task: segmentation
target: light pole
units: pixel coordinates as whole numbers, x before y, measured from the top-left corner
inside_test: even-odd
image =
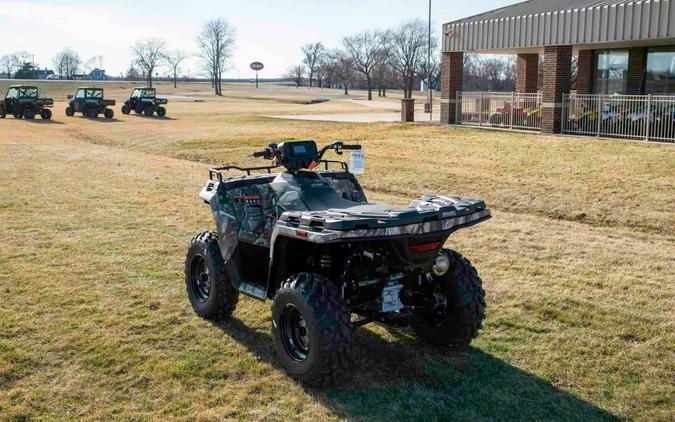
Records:
[[[428,47],[427,68],[428,74],[427,83],[429,110],[430,121],[434,120],[433,119],[433,94],[431,80],[432,75],[431,66],[431,20],[432,12],[431,8],[432,2],[429,0],[429,8],[428,31]]]

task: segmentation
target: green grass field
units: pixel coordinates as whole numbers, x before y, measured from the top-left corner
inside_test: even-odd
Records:
[[[309,420],[674,420],[675,414],[675,148],[665,145],[396,124],[349,124],[276,120],[266,115],[352,112],[363,107],[339,100],[307,106],[302,100],[340,93],[315,90],[253,92],[248,86],[231,86],[223,99],[206,96],[169,103],[167,120],[117,115],[113,122],[64,117],[62,104],[56,104],[54,123],[0,119],[0,419]],[[336,387],[325,390],[307,388],[291,380],[276,364],[270,330],[270,304],[242,298],[232,320],[219,326],[195,317],[187,300],[182,273],[185,246],[196,232],[214,228],[209,209],[197,198],[209,163],[250,162],[242,156],[271,142],[289,138],[360,141],[367,152],[367,173],[361,178],[371,201],[404,204],[419,193],[436,192],[484,198],[493,211],[493,220],[451,236],[447,245],[471,258],[481,274],[488,297],[488,314],[481,334],[464,353],[419,345],[410,331],[374,325],[354,331],[354,370]],[[175,93],[208,91],[208,87],[179,86]],[[125,86],[114,97],[123,98]]]

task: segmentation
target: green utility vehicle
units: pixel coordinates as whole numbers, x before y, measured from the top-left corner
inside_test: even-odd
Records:
[[[52,113],[50,109],[53,105],[53,100],[48,98],[39,98],[39,91],[36,86],[22,85],[10,86],[0,105],[0,118],[5,118],[9,113],[16,118],[23,118],[29,120],[34,119],[36,115],[40,115],[42,119],[48,120],[52,118]]]
[[[112,119],[114,116],[114,111],[110,107],[116,104],[115,100],[108,99],[104,99],[104,91],[102,88],[88,87],[79,87],[74,96],[69,95],[67,101],[66,115],[71,117],[76,113],[80,113],[84,116],[92,118],[96,118],[102,113],[106,119]]]
[[[122,113],[128,115],[132,110],[137,114],[143,114],[147,116],[151,116],[155,113],[160,117],[164,117],[166,114],[166,108],[163,106],[168,103],[168,99],[158,98],[156,96],[156,89],[148,87],[142,87],[138,88],[135,88],[130,95],[125,101],[122,107]]]

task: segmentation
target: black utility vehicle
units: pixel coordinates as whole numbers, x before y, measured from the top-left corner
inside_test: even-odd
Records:
[[[52,115],[50,108],[53,107],[53,100],[48,98],[39,98],[38,88],[34,86],[22,85],[10,86],[4,98],[0,104],[0,118],[5,118],[7,114],[12,114],[16,118],[23,118],[29,120],[34,119],[36,115],[40,115],[42,119],[46,120],[51,119]]]
[[[116,104],[115,100],[108,99],[104,99],[104,91],[102,88],[88,87],[79,87],[74,96],[69,95],[67,102],[66,115],[71,117],[76,113],[82,113],[82,115],[92,118],[97,118],[99,114],[103,114],[106,119],[112,119],[114,116],[114,111],[108,107],[114,106]]]
[[[486,220],[492,215],[483,201],[449,196],[425,195],[413,200],[407,208],[369,204],[357,180],[344,162],[322,159],[327,151],[360,150],[360,146],[334,142],[318,151],[314,141],[297,141],[271,145],[253,156],[272,160],[272,166],[245,168],[230,165],[209,170],[209,178],[199,196],[211,207],[217,230],[196,235],[188,249],[185,264],[185,282],[190,302],[198,315],[211,320],[225,320],[234,310],[240,293],[262,300],[272,299],[272,331],[280,362],[289,374],[311,385],[331,384],[348,366],[347,353],[352,328],[376,321],[397,326],[411,324],[419,339],[437,345],[467,346],[477,334],[485,315],[485,295],[479,275],[466,257],[443,246],[452,232]],[[225,176],[228,171],[243,171],[247,175]],[[335,165],[342,167],[338,172],[328,170]],[[273,175],[278,167],[286,170]]]
[[[162,106],[168,103],[168,99],[158,98],[156,96],[156,89],[148,87],[141,87],[133,89],[132,93],[125,101],[122,107],[122,113],[128,115],[132,110],[137,114],[144,114],[151,117],[154,113],[163,118],[166,114],[166,108]]]

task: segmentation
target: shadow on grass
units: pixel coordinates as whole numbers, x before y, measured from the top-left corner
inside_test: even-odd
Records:
[[[176,120],[178,119],[174,118],[166,116],[154,116],[156,115],[151,116],[147,116],[143,114],[132,114],[134,113],[127,115],[130,116],[134,116],[138,118],[148,119],[153,120]]]
[[[616,421],[620,419],[603,410],[555,387],[549,383],[488,354],[473,348],[460,352],[441,349],[417,343],[412,336],[401,330],[391,330],[398,341],[391,343],[368,331],[356,329],[352,338],[352,368],[339,384],[327,390],[304,387],[307,392],[340,415],[348,418],[367,421],[398,420],[444,421],[451,420],[599,420]],[[278,367],[271,334],[248,328],[241,320],[233,319],[219,326],[224,332],[246,347],[260,359]]]
[[[99,123],[117,123],[122,122],[122,121],[116,118],[109,119],[102,117],[96,117],[80,116],[77,118],[87,120]]]
[[[58,124],[56,125],[64,124],[63,122],[54,120],[52,119],[45,119],[38,118],[34,119],[30,119],[32,120],[24,119],[25,121],[33,124],[44,125],[51,125]]]

